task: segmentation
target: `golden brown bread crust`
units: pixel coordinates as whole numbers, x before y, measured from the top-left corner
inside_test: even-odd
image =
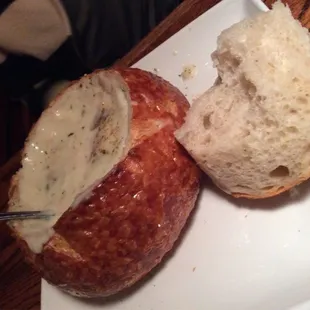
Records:
[[[132,101],[133,113],[131,133],[131,148],[125,160],[121,162],[105,181],[97,186],[88,200],[64,213],[54,227],[56,233],[45,246],[40,255],[33,255],[23,240],[19,240],[26,256],[47,281],[70,293],[87,297],[106,296],[113,294],[135,283],[159,263],[163,257],[173,246],[195,204],[199,189],[199,181],[200,171],[189,156],[174,138],[174,131],[181,126],[189,106],[187,100],[176,88],[155,75],[136,69],[117,69],[128,85]]]
[[[292,189],[293,188],[299,185],[305,181],[309,179],[309,177],[305,177],[307,178],[302,178],[300,179],[296,182],[286,186],[276,187],[272,188],[269,190],[264,192],[264,195],[256,196],[251,195],[244,193],[232,193],[231,195],[236,198],[243,198],[255,200],[260,199],[264,199],[273,197],[281,194]]]

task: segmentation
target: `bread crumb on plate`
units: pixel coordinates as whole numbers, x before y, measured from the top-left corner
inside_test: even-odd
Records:
[[[193,64],[189,64],[191,65],[185,65],[183,68],[183,70],[181,74],[180,73],[180,77],[184,80],[182,81],[188,80],[194,77],[197,73],[197,66]]]

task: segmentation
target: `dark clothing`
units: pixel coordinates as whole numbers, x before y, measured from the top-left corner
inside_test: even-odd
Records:
[[[162,20],[183,0],[39,0],[31,0],[32,6],[24,0],[5,0],[0,5],[0,54],[2,51],[2,59],[0,63],[0,76],[1,84],[12,94],[16,97],[22,96],[30,92],[35,84],[45,79],[74,79],[94,69],[109,66],[118,59],[122,57]],[[19,35],[25,32],[19,41],[28,40],[29,46],[20,46],[15,42],[11,43],[9,35],[5,33],[1,34],[1,28],[6,27],[7,23],[14,23],[15,17],[20,25]],[[36,38],[32,38],[30,30],[35,28],[36,22],[41,25]],[[27,14],[34,17],[25,18]],[[18,19],[19,13],[23,20]],[[42,40],[42,49],[39,45]],[[11,38],[15,38],[13,33]]]

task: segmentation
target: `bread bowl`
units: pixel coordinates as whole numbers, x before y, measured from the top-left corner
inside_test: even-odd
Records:
[[[112,295],[134,284],[156,266],[173,246],[194,206],[199,190],[200,171],[190,157],[174,138],[174,131],[181,126],[189,106],[187,100],[174,86],[153,74],[137,69],[112,69],[97,71],[75,82],[59,95],[48,107],[32,130],[25,144],[22,167],[13,178],[10,193],[9,210],[49,209],[56,214],[48,220],[30,220],[10,223],[12,230],[28,260],[48,282],[73,295],[87,297],[100,297]]]

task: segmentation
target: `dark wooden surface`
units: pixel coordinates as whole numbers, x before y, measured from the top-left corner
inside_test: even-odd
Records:
[[[25,263],[21,254],[14,241],[10,236],[6,224],[0,223],[0,310],[36,310],[40,309],[40,276]],[[117,63],[120,65],[130,66],[147,54],[172,35],[221,0],[185,0],[182,4],[167,18],[144,39],[127,55]],[[14,137],[13,149],[9,152],[17,151],[20,147],[24,140],[30,127],[32,118],[22,105],[16,106],[7,105],[0,93],[0,143],[2,150],[6,151],[7,139],[8,136]],[[10,178],[18,168],[20,159],[19,153],[16,153],[7,163],[0,168],[0,210],[6,209],[7,195]],[[24,130],[14,132],[14,128],[20,127]],[[3,124],[6,119],[10,119],[9,124]],[[0,165],[4,159],[0,157]],[[12,131],[10,135],[7,134]]]

